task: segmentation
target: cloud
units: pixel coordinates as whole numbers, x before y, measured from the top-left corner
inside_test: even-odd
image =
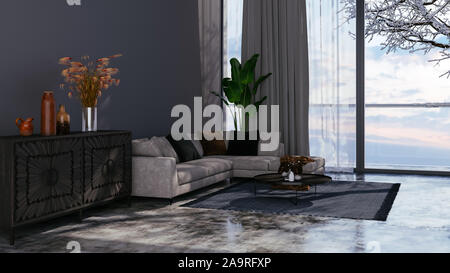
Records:
[[[381,124],[370,124],[366,126],[366,141],[371,141],[379,143],[412,146],[418,146],[422,147],[426,146],[444,149],[450,149],[450,135],[448,131],[426,130],[423,128],[412,128],[398,127],[397,124],[389,124],[385,125]]]
[[[437,51],[426,55],[418,53],[405,55],[396,53],[387,55],[378,56],[379,47],[370,47],[366,55],[366,80],[365,84],[366,90],[366,103],[414,103],[437,102],[450,102],[450,80],[443,77],[439,77],[441,70],[428,60],[439,57]],[[413,90],[415,92],[407,92]]]

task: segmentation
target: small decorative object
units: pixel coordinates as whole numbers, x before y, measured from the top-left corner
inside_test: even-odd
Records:
[[[299,181],[303,178],[302,177],[301,175],[295,175],[294,179],[295,177],[295,181]]]
[[[112,68],[108,67],[111,60],[123,56],[120,54],[110,56],[91,61],[89,56],[82,56],[80,62],[72,61],[71,57],[59,58],[59,64],[67,66],[61,73],[65,80],[66,84],[60,84],[61,89],[67,91],[70,98],[75,94],[79,98],[82,105],[82,131],[84,132],[97,131],[97,106],[99,97],[101,97],[103,92],[113,85],[119,86],[120,80],[113,78],[111,77],[120,71],[116,68]],[[82,64],[83,60],[88,64]]]
[[[56,134],[56,122],[55,107],[55,103],[53,93],[52,91],[45,91],[42,97],[41,108],[41,135],[46,136],[51,136]]]
[[[291,170],[297,175],[301,175],[303,172],[303,166],[309,163],[314,161],[312,158],[303,156],[285,156],[280,158],[280,166],[278,172],[279,173],[285,172]]]
[[[32,123],[33,119],[34,118],[29,118],[25,120],[24,120],[21,118],[17,118],[16,120],[16,124],[19,129],[21,137],[22,136],[29,136],[33,134],[33,130],[34,128]]]
[[[295,175],[294,174],[290,169],[288,177],[289,182],[294,182],[295,180]]]
[[[70,133],[70,115],[65,111],[65,107],[64,105],[60,105],[59,108],[59,110],[57,114],[56,123],[56,131],[57,135],[66,135]]]
[[[285,177],[287,177],[288,173],[289,172],[282,172],[282,176]]]

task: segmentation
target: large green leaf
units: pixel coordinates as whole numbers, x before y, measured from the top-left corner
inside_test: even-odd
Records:
[[[241,65],[239,61],[235,58],[233,58],[230,60],[232,79],[232,81],[240,84],[241,82]]]
[[[253,94],[256,94],[259,87],[262,82],[263,82],[273,74],[271,73],[268,74],[260,77],[259,77],[257,81],[255,83],[253,89]]]
[[[222,86],[225,87],[229,87],[229,82],[232,80],[229,78],[224,78],[222,81]]]
[[[245,107],[246,107],[251,104],[252,96],[249,88],[247,86],[244,91],[241,95],[241,105]]]
[[[245,63],[243,69],[242,67],[241,76],[241,82],[244,84],[249,84],[254,81],[254,77],[256,65],[257,62],[259,57],[259,54],[255,54]]]
[[[224,89],[224,92],[228,99],[231,103],[239,104],[242,92],[239,84],[233,81],[229,82],[229,87],[225,87]]]

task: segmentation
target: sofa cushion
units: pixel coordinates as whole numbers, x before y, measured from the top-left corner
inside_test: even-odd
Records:
[[[252,140],[250,138],[250,132],[241,132],[243,135],[244,139],[240,140],[241,139],[238,139],[240,133],[236,131],[234,133],[234,140],[230,140],[228,146],[227,151],[227,155],[244,156],[257,156],[258,154],[259,132],[252,132],[256,134],[256,139]]]
[[[219,155],[226,155],[227,151],[226,145],[224,140],[217,140],[215,139],[210,141],[203,139],[205,140],[201,140],[201,144],[204,151],[204,156]]]
[[[193,160],[200,159],[201,157],[191,140],[185,140],[183,139],[178,141],[174,140],[172,136],[168,135],[166,137],[174,149],[177,154],[179,158],[181,163]]]
[[[155,139],[156,142],[158,147],[162,154],[162,157],[170,157],[175,158],[176,162],[177,163],[181,162],[176,152],[173,148],[169,141],[165,138],[167,137],[154,137],[151,139]]]
[[[279,157],[265,156],[268,158],[273,158],[270,160],[269,167],[269,171],[278,172],[280,165],[280,159]]]
[[[204,151],[202,146],[200,140],[198,140],[192,139],[192,142],[201,158],[204,156]]]
[[[319,169],[324,167],[325,165],[325,159],[320,157],[310,157],[315,161],[310,163],[309,163],[304,166],[303,167],[303,172],[306,173],[316,172]]]
[[[181,185],[189,183],[193,181],[199,180],[209,176],[209,172],[208,168],[202,166],[183,163],[181,163],[176,165],[178,181],[179,185]]]
[[[278,172],[280,164],[280,157],[270,156],[239,156],[217,155],[204,157],[204,159],[209,159],[218,158],[233,161],[233,170],[246,170],[265,171],[269,171]],[[316,161],[306,164],[303,168],[303,172],[307,173],[311,173],[325,166],[325,159],[320,157],[310,157]]]
[[[229,171],[233,169],[233,163],[232,161],[218,158],[203,158],[205,159],[201,159],[187,162],[185,164],[204,167],[208,169],[208,175],[214,175],[222,172]]]
[[[279,157],[265,156],[228,156],[230,155],[220,156],[209,156],[205,158],[217,158],[229,160],[233,162],[233,170],[257,170],[268,171],[276,167],[279,162]]]

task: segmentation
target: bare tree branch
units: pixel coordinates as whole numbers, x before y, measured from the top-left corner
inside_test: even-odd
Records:
[[[381,37],[385,39],[381,46],[386,49],[388,54],[397,50],[408,50],[412,52],[422,51],[426,54],[435,49],[439,49],[440,57],[429,61],[439,65],[445,63],[450,67],[450,0],[366,0],[365,6],[365,15],[366,29],[365,33],[366,39],[371,40],[376,36]],[[347,21],[356,18],[356,1],[362,0],[340,0],[344,5],[343,11],[346,15]],[[440,76],[450,78],[450,68]]]

